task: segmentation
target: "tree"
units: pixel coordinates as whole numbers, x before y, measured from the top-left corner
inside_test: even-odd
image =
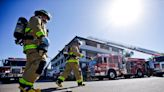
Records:
[[[153,61],[153,58],[155,57],[152,56],[148,58],[148,61]]]
[[[126,57],[130,57],[135,54],[134,53],[133,51],[128,52],[130,51],[125,51],[124,56],[124,57],[128,58]]]
[[[161,53],[162,56],[164,56],[164,53]]]

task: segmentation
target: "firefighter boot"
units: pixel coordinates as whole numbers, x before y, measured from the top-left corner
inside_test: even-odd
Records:
[[[26,88],[19,86],[19,88],[21,91],[19,92],[41,92],[41,90],[39,89],[29,88],[31,89],[27,88]]]
[[[60,79],[57,79],[56,83],[59,87],[63,87],[62,82],[64,82]]]
[[[41,92],[41,90],[39,89],[34,89],[33,86],[30,86],[20,83],[19,82],[20,86],[19,85],[20,92]]]
[[[78,86],[84,86],[86,85],[82,82],[78,82]]]

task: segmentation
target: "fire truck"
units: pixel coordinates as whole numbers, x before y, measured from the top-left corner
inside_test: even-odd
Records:
[[[107,54],[98,54],[93,60],[89,62],[89,69],[91,72],[91,77],[94,78],[98,78],[99,80],[103,80],[103,78],[115,79],[117,76],[121,76],[121,74],[122,76],[121,71],[123,71],[123,68],[121,69],[120,65],[122,65],[122,61],[121,56],[117,55]]]
[[[154,73],[153,74],[160,77],[163,77],[164,73],[164,56],[158,56],[153,58],[154,60],[153,59],[154,63],[154,71],[153,69]]]
[[[98,38],[92,37],[88,37],[93,40],[100,41],[109,45],[114,46],[121,48],[124,48],[130,50],[135,51],[146,54],[150,55],[154,58],[151,60],[147,61],[145,67],[146,65],[147,74],[151,75],[149,74],[151,70],[152,72],[151,76],[152,75],[163,76],[164,72],[164,56],[160,53],[156,51],[150,50],[143,48],[135,46],[123,44],[117,43],[112,41],[108,41],[102,40]],[[146,60],[139,60],[139,57],[137,61],[140,62],[142,62]],[[126,60],[127,62],[130,60]],[[130,61],[132,60],[131,58]],[[128,77],[130,76],[125,76]]]
[[[99,80],[103,80],[103,78],[116,79],[114,78],[121,77],[130,78],[131,76],[138,77],[142,77],[146,74],[147,74],[146,72],[145,59],[137,58],[127,58],[124,62],[124,57],[121,55],[104,54],[99,54],[93,59],[95,60],[90,61],[89,64],[89,69],[91,74],[90,74],[92,78],[98,78]]]
[[[127,61],[125,63],[123,74],[125,78],[130,78],[132,76],[140,78],[145,76],[143,75],[147,75],[147,73],[146,63],[145,59],[139,58],[127,58]]]
[[[0,67],[0,78],[2,82],[8,82],[13,80],[17,80],[21,77],[22,77],[23,72],[25,68],[26,59],[22,58],[14,58],[10,57],[2,61],[3,65],[3,66]]]

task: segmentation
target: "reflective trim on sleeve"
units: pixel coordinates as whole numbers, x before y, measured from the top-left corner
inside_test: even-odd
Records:
[[[25,45],[24,47],[24,51],[31,49],[33,49],[37,48],[37,45],[33,44],[29,44],[31,45]]]
[[[33,31],[32,30],[32,29],[27,27],[26,29],[25,27],[25,33]]]
[[[73,52],[69,52],[69,55],[73,55]]]
[[[43,35],[46,35],[41,31],[37,31],[39,32],[36,32],[37,37],[39,37]]]

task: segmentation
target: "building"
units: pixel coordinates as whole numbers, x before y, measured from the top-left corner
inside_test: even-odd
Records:
[[[122,56],[123,52],[123,49],[112,45],[107,44],[106,41],[98,40],[90,37],[86,38],[81,37],[77,36],[73,38],[68,44],[69,45],[73,40],[77,38],[82,41],[82,45],[80,47],[80,52],[84,54],[84,56],[91,57],[93,57],[97,55],[98,54],[116,54],[114,55],[121,54]],[[62,53],[62,52],[64,49],[64,48],[51,60],[52,72],[53,73],[58,73],[62,70],[64,69],[65,63],[65,59]],[[90,62],[85,58],[86,57],[80,59],[80,61],[81,67],[85,67],[85,63],[83,66],[82,62]]]

